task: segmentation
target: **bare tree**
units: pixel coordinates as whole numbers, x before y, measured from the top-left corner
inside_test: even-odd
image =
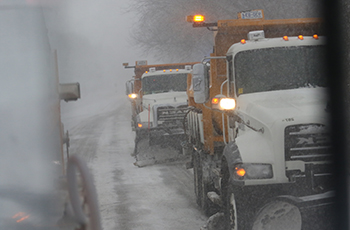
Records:
[[[186,22],[186,15],[205,14],[207,22],[215,22],[221,19],[235,19],[238,12],[253,9],[263,9],[265,14],[266,19],[288,18],[309,17],[315,17],[321,15],[317,0],[297,0],[293,1],[281,0],[249,0],[243,1],[221,0],[134,0],[128,9],[140,16],[132,31],[133,43],[141,48],[146,53],[150,53],[158,60],[169,62],[200,61],[203,56],[211,54],[213,45],[213,33],[203,28],[192,28],[191,24]]]

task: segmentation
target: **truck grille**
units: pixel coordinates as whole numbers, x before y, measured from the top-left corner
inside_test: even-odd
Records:
[[[329,133],[327,131],[324,125],[318,124],[303,124],[301,125],[289,126],[285,128],[285,160],[288,161],[298,160],[306,162],[323,161],[331,161],[331,157],[330,148],[331,146]]]
[[[299,194],[315,194],[331,190],[333,187],[334,178],[331,151],[331,138],[325,126],[320,124],[303,124],[299,125],[289,126],[285,128],[285,160],[290,162],[293,161],[303,161],[305,166],[304,172],[299,169],[286,170],[286,175],[290,181],[298,183],[298,188],[303,188],[302,190],[298,189],[295,192]]]
[[[188,110],[187,105],[183,105],[181,106],[176,107],[170,106],[166,106],[158,107],[157,110],[157,119],[158,123],[160,123],[164,125],[167,124],[171,124],[176,125],[182,127],[183,122],[185,115],[186,114]]]

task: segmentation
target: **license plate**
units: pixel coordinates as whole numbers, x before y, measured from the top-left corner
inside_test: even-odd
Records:
[[[258,19],[263,18],[263,15],[261,10],[257,10],[259,11],[251,11],[241,12],[241,18],[244,19]]]

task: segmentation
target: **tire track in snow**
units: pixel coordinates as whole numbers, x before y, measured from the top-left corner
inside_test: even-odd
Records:
[[[134,134],[131,130],[130,123],[130,108],[129,103],[124,103],[114,110],[93,116],[83,121],[73,129],[74,152],[81,154],[87,159],[89,167],[92,171],[98,196],[100,207],[103,229],[108,230],[166,230],[189,229],[199,229],[205,222],[206,218],[195,204],[191,173],[180,164],[175,163],[164,165],[155,165],[143,168],[138,168],[133,165],[135,159],[129,155],[133,152],[134,142]]]
[[[92,169],[95,179],[95,185],[97,190],[100,207],[103,229],[107,230],[116,229],[128,229],[125,224],[123,228],[119,228],[121,223],[118,219],[118,213],[122,212],[126,216],[130,216],[126,208],[122,208],[116,209],[120,200],[130,199],[125,194],[118,192],[118,187],[116,187],[116,181],[119,181],[123,178],[118,178],[118,175],[124,175],[124,170],[117,167],[120,161],[121,162],[129,161],[129,167],[132,167],[133,160],[130,154],[133,149],[133,134],[131,130],[129,118],[130,118],[129,110],[126,110],[124,105],[119,108],[100,117],[103,126],[98,139],[95,157],[89,164]],[[128,218],[127,223],[132,222]]]

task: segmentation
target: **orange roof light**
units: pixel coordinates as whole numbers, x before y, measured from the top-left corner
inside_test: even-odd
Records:
[[[172,69],[168,70],[171,72],[172,72]]]
[[[241,42],[242,44],[246,44],[246,40],[244,39],[242,39]]]
[[[205,17],[202,15],[194,15],[193,18],[193,22],[204,22],[205,21]]]
[[[246,173],[246,171],[242,168],[236,167],[235,170],[236,174],[241,177],[243,177]]]
[[[142,124],[140,123],[138,123],[138,127],[141,128],[142,128]]]
[[[301,40],[303,40],[303,38],[304,40],[303,35],[299,35],[298,38]]]
[[[166,72],[165,68],[163,71],[164,72]]]
[[[289,40],[288,36],[283,36],[283,40],[288,41]]]
[[[212,104],[218,104],[219,103],[219,99],[217,98],[212,98],[212,102],[211,100]]]
[[[148,72],[149,71],[145,71],[146,75]]]
[[[180,69],[176,69],[177,73],[179,70]]]
[[[314,34],[313,37],[314,39],[318,39],[319,38],[317,34]]]

